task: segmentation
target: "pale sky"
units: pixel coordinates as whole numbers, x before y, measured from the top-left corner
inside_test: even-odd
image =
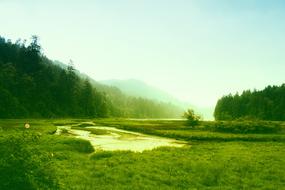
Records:
[[[199,106],[214,106],[218,98],[229,93],[241,92],[247,89],[262,89],[268,85],[279,85],[285,82],[285,1],[281,0],[89,0],[0,0],[0,36],[14,40],[20,38],[29,39],[31,35],[38,35],[45,54],[52,60],[58,60],[67,63],[69,59],[73,60],[76,68],[97,80],[136,78],[164,90],[181,99]]]

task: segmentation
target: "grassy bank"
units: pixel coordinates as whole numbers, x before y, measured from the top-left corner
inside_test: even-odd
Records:
[[[247,122],[249,121],[241,122],[238,121],[234,122],[208,122],[210,121],[201,122],[199,126],[191,127],[186,125],[185,121],[149,120],[141,120],[110,119],[108,120],[96,120],[97,125],[103,125],[115,127],[122,129],[145,133],[148,134],[168,137],[182,140],[191,141],[217,141],[221,142],[232,141],[248,141],[263,142],[268,141],[285,142],[285,122],[271,122],[263,121]]]
[[[170,148],[164,147],[141,153],[122,151],[109,152],[105,151],[94,153],[92,147],[89,142],[67,136],[57,136],[53,134],[56,129],[55,125],[67,125],[90,120],[31,120],[31,129],[24,129],[24,120],[0,120],[0,179],[0,189],[34,189],[171,189],[282,189],[285,185],[285,145],[283,127],[283,123],[274,123],[272,132],[257,129],[259,131],[250,130],[243,132],[228,130],[224,130],[213,128],[219,123],[213,122],[205,122],[195,128],[187,126],[183,121],[141,121],[114,119],[93,120],[97,126],[113,126],[134,131],[186,140],[191,145],[183,148]],[[233,124],[221,123],[227,128],[232,128]],[[84,127],[89,126],[85,124],[77,127]],[[241,128],[248,126],[239,124]],[[262,126],[269,127],[270,123]]]

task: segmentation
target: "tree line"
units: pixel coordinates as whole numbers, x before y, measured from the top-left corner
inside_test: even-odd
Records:
[[[222,120],[245,119],[251,119],[268,120],[285,121],[285,84],[278,86],[268,86],[264,89],[259,91],[256,90],[252,91],[248,90],[244,91],[241,95],[237,94],[234,95],[230,94],[219,99],[215,107],[214,116],[216,120]]]
[[[44,56],[38,43],[38,38],[34,35],[30,44],[26,44],[26,41],[19,40],[14,43],[10,40],[0,37],[0,118],[25,118],[29,117],[38,118],[75,117],[136,117],[140,118],[153,117],[175,117],[179,114],[180,109],[173,105],[154,101],[146,99],[126,96],[117,89],[111,89],[103,86],[98,90],[88,77],[82,78],[71,64],[67,68],[63,68],[55,64],[45,56]]]

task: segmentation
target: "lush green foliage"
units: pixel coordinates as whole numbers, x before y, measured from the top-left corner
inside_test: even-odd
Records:
[[[239,118],[246,119],[257,119],[266,120],[285,121],[285,84],[284,84],[280,86],[267,86],[264,90],[258,91],[244,91],[241,95],[235,94],[237,95],[230,95],[222,97],[217,103],[214,114],[216,120],[226,120],[241,119]]]
[[[183,117],[187,119],[187,121],[188,125],[193,126],[199,125],[198,124],[201,119],[201,116],[200,116],[196,114],[195,114],[193,109],[189,109],[185,112],[184,113]]]
[[[37,43],[37,38],[34,36],[32,43],[26,46],[24,42],[17,41],[15,44],[0,37],[0,117],[3,118],[28,117],[43,117],[88,116],[99,117],[106,116],[106,98],[100,93],[95,90],[88,81],[83,81],[76,75],[72,66],[69,66],[66,70],[54,65],[52,62],[42,55],[40,47]]]
[[[95,153],[89,157],[72,154],[72,160],[81,160],[81,162],[70,163],[68,158],[59,162],[59,170],[58,174],[62,181],[62,189],[152,189],[255,189],[282,189],[284,182],[284,159],[280,159],[285,155],[283,143],[255,143],[231,142],[229,143],[198,143],[186,148],[161,148],[151,151],[146,151],[142,153],[136,153],[124,151],[108,152],[101,152]],[[77,176],[80,172],[80,177]]]
[[[58,189],[58,182],[56,177],[54,174],[54,170],[50,167],[53,163],[52,157],[53,155],[49,152],[43,150],[37,145],[41,140],[41,135],[38,133],[33,133],[29,131],[23,131],[19,132],[16,132],[10,135],[0,136],[0,156],[1,154],[0,163],[0,189],[8,189],[6,190],[15,189],[25,189],[29,190],[36,189]]]
[[[55,158],[55,156],[67,158],[68,152],[72,152],[80,154],[83,153],[92,153],[94,150],[89,142],[79,139],[64,137],[58,137],[53,135],[56,128],[49,122],[44,120],[40,121],[34,120],[30,121],[31,128],[25,130],[24,126],[25,120],[0,120],[0,190],[16,190],[21,189],[25,190],[42,189],[60,189],[60,182],[56,174],[56,169],[55,165],[58,158]]]
[[[64,117],[106,117],[110,116],[121,117],[151,118],[178,117],[180,109],[171,104],[161,103],[146,99],[126,96],[117,89],[103,86],[104,85],[95,85],[76,71],[71,64],[64,68],[46,58],[41,52],[41,48],[38,44],[36,37],[33,37],[32,43],[27,45],[19,40],[15,43],[0,37],[0,118],[25,118],[30,117],[37,118],[41,117],[45,118]],[[94,86],[99,87],[98,91]]]
[[[122,151],[109,152],[105,151],[94,152],[89,142],[66,136],[57,136],[50,134],[55,131],[53,124],[60,125],[74,124],[90,120],[30,120],[29,138],[23,138],[25,120],[0,120],[0,150],[1,154],[0,161],[1,166],[0,177],[0,189],[20,189],[13,184],[22,184],[21,189],[27,188],[34,189],[154,189],[273,189],[282,189],[285,184],[285,137],[276,142],[275,136],[284,137],[284,124],[280,123],[273,126],[274,129],[277,125],[282,129],[271,134],[252,134],[231,133],[229,129],[224,132],[216,132],[212,129],[218,122],[202,122],[194,127],[187,126],[184,121],[178,121],[100,119],[93,121],[98,125],[106,125],[163,136],[173,137],[189,141],[189,146],[184,148],[170,148],[164,147],[141,153]],[[22,146],[24,150],[11,161],[10,155],[15,150],[21,152]],[[6,174],[12,173],[18,175],[8,178]],[[224,121],[220,128],[228,128]],[[260,142],[254,142],[261,137]],[[27,177],[19,174],[26,173]],[[26,159],[21,158],[22,153]],[[2,167],[9,165],[15,167]],[[25,163],[18,167],[19,163]],[[7,187],[9,181],[11,186]],[[252,142],[245,141],[244,138]]]

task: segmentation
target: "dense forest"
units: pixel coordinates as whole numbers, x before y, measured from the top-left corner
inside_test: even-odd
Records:
[[[141,98],[132,97],[124,95],[120,90],[95,83],[88,78],[78,74],[79,73],[71,64],[64,68],[56,64],[43,55],[37,37],[33,35],[31,43],[26,45],[26,41],[19,40],[14,43],[10,40],[0,37],[0,118],[25,118],[30,117],[37,118],[74,117],[117,117],[152,118],[177,117],[182,113],[180,109],[174,105]]]
[[[264,90],[258,91],[254,90],[253,92],[249,90],[245,91],[240,95],[239,94],[233,95],[230,94],[219,99],[216,105],[214,115],[216,120],[221,120],[244,119],[253,119],[268,120],[285,121],[285,83],[280,86],[267,86]]]

